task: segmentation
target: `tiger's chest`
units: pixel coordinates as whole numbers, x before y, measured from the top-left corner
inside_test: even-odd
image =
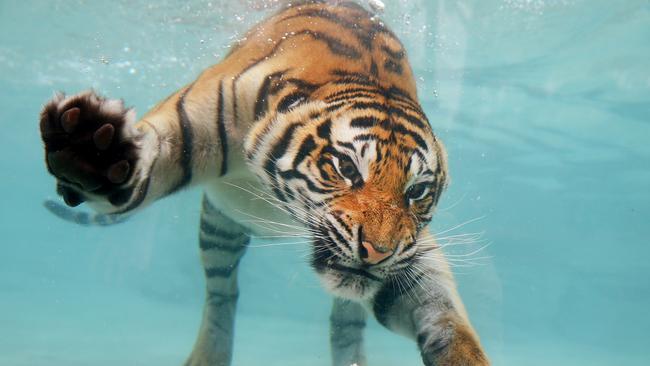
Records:
[[[247,228],[255,235],[267,238],[280,238],[290,236],[294,236],[298,233],[303,232],[304,228],[289,216],[285,209],[280,206],[278,200],[270,194],[268,189],[251,173],[243,172],[206,185],[205,190],[206,195],[213,205],[230,218]]]

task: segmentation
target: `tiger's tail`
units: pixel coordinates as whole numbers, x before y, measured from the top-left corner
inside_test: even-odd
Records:
[[[43,204],[47,210],[63,220],[85,226],[109,226],[122,223],[128,220],[131,215],[125,214],[109,214],[91,213],[74,210],[54,200],[46,200]]]

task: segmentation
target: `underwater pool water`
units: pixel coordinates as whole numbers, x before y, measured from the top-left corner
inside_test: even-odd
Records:
[[[526,0],[455,1],[449,0],[386,1],[385,20],[404,41],[418,80],[422,104],[434,128],[448,148],[452,180],[432,224],[434,231],[469,235],[475,242],[453,246],[454,254],[467,255],[454,267],[464,301],[494,365],[646,365],[650,363],[650,262],[650,42],[650,1]],[[228,44],[266,13],[258,1],[52,1],[0,1],[0,160],[2,168],[0,218],[0,365],[180,365],[190,353],[200,321],[204,290],[197,243],[200,192],[194,190],[160,201],[123,224],[111,227],[81,227],[56,219],[42,207],[44,199],[56,198],[53,179],[45,170],[37,123],[41,106],[57,90],[76,92],[91,87],[111,97],[121,97],[141,114],[226,54]],[[329,365],[328,322],[330,301],[306,263],[307,248],[304,244],[250,248],[240,270],[241,289],[233,365]],[[366,346],[370,366],[421,365],[415,344],[372,323],[367,331]]]

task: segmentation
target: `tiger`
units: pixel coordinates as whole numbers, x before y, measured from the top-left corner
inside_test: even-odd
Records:
[[[111,222],[189,187],[202,186],[203,192],[198,243],[207,284],[202,323],[194,346],[185,366],[231,365],[236,306],[239,293],[237,278],[239,264],[253,236],[274,233],[274,227],[255,222],[273,222],[285,228],[302,228],[310,239],[310,264],[326,291],[334,296],[330,319],[330,347],[333,366],[367,365],[363,333],[369,312],[387,329],[416,341],[424,366],[489,365],[489,360],[471,323],[445,258],[428,229],[435,208],[450,178],[444,144],[437,138],[419,102],[413,72],[401,41],[375,14],[353,1],[293,1],[253,27],[233,46],[221,62],[204,70],[196,79],[157,104],[141,118],[121,100],[107,98],[91,90],[67,96],[59,91],[41,110],[40,125],[47,169],[56,179],[57,192],[68,206],[75,207],[85,202]]]

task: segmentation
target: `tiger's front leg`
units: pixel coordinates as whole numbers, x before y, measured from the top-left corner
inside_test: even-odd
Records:
[[[387,282],[374,298],[373,309],[378,321],[391,330],[404,334],[416,340],[425,366],[486,366],[490,364],[476,334],[471,325],[456,289],[454,281],[443,254],[439,250],[427,256],[435,256],[431,262],[436,263],[435,268],[428,264],[420,263],[419,268],[427,266],[407,279],[392,280]]]
[[[201,89],[215,81],[206,78],[180,90],[160,103],[137,122],[134,110],[125,108],[121,100],[108,99],[89,91],[70,96],[58,94],[44,106],[40,116],[40,130],[45,149],[45,158],[48,171],[57,178],[57,190],[69,206],[76,206],[87,201],[97,210],[104,213],[123,213],[143,207],[157,199],[167,196],[193,184],[200,184],[226,173],[226,134],[219,135],[215,127],[206,131],[205,126],[213,126],[214,122],[211,117],[218,105],[216,97],[206,98]],[[218,123],[223,126],[227,121],[219,118]],[[223,104],[223,98],[219,97],[218,102]]]
[[[366,310],[359,303],[335,297],[330,317],[330,342],[332,362],[332,366],[348,366],[352,365],[363,366],[367,365],[363,342],[363,334],[366,324]]]
[[[237,280],[237,276],[239,263],[246,250],[249,240],[249,236],[244,228],[223,214],[209,202],[208,198],[204,197],[200,225],[200,242],[201,258],[206,279],[206,296],[201,327],[193,350],[185,366],[227,366],[231,364],[236,308],[239,293]]]

